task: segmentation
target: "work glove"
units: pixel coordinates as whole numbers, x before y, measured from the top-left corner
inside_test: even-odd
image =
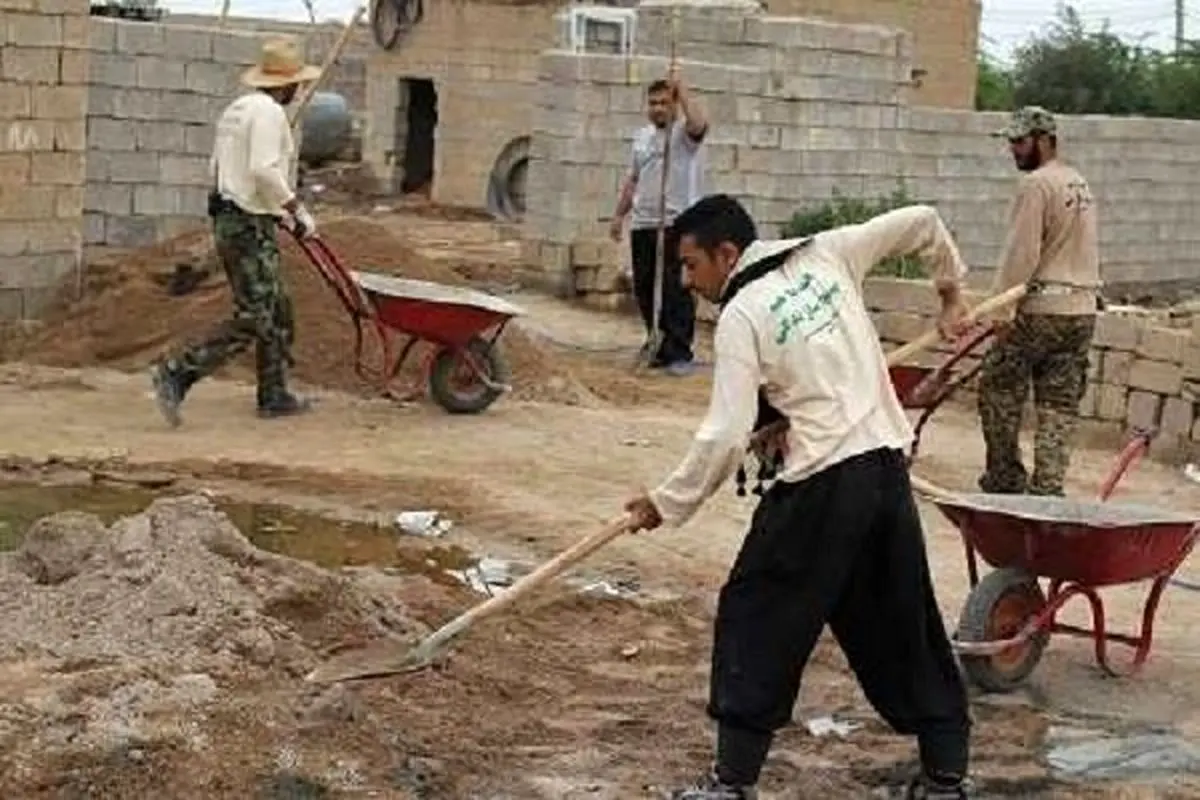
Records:
[[[293,225],[293,231],[298,238],[308,238],[312,236],[316,233],[317,227],[316,221],[312,215],[303,205],[296,207],[296,210],[292,213]]]

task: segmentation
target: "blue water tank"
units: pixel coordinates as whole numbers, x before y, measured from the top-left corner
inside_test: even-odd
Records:
[[[304,163],[315,166],[333,159],[349,145],[353,130],[352,115],[345,97],[333,92],[316,92],[304,110],[301,120],[301,146],[300,158]]]

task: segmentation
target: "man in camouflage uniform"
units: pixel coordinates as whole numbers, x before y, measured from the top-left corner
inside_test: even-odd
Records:
[[[179,407],[190,388],[254,344],[256,348],[258,416],[272,418],[305,412],[311,404],[287,391],[287,373],[294,334],[293,306],[280,278],[280,254],[275,233],[281,220],[287,217],[295,233],[308,237],[315,232],[315,222],[292,190],[291,172],[296,150],[285,108],[295,97],[299,87],[318,78],[319,69],[304,64],[293,39],[279,38],[265,42],[259,64],[243,73],[242,83],[255,90],[233,101],[218,120],[211,166],[213,187],[208,203],[216,249],[228,279],[234,303],[233,317],[220,324],[204,341],[153,366],[152,375],[158,406],[172,427],[180,424]]]
[[[1026,283],[1031,291],[1021,303],[996,317],[997,339],[984,358],[980,381],[978,407],[986,449],[986,468],[978,483],[983,492],[1063,495],[1080,399],[1083,395],[1100,289],[1097,213],[1094,199],[1084,176],[1058,158],[1056,121],[1044,108],[1030,106],[1015,111],[1008,126],[998,134],[1008,139],[1017,168],[1023,172],[1010,215],[1010,229],[993,291],[998,292]],[[1020,454],[1019,431],[1031,383],[1037,416],[1033,475],[1029,477]]]

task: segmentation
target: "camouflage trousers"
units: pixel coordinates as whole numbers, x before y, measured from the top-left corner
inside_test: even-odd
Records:
[[[228,279],[234,306],[232,315],[209,332],[205,339],[168,361],[167,367],[177,379],[183,392],[242,353],[253,343],[256,348],[257,397],[260,408],[282,401],[287,393],[287,369],[291,361],[291,347],[294,340],[294,317],[292,304],[280,277],[280,253],[276,237],[277,223],[272,216],[249,214],[228,202],[213,213],[213,232],[218,256]]]
[[[978,409],[986,450],[986,467],[978,485],[987,493],[1062,495],[1078,416],[1078,405],[1086,387],[1088,357],[1095,326],[1095,316],[1037,315],[1019,313],[1010,329],[993,344],[984,357],[979,384]],[[1030,478],[1023,463],[1019,442],[1020,427],[1031,384],[1037,417],[1033,474]]]

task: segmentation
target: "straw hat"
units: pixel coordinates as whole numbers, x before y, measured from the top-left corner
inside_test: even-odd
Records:
[[[280,37],[267,40],[263,44],[258,63],[243,73],[241,79],[243,84],[256,89],[269,89],[314,81],[320,74],[320,68],[305,64],[295,40],[290,37]]]

